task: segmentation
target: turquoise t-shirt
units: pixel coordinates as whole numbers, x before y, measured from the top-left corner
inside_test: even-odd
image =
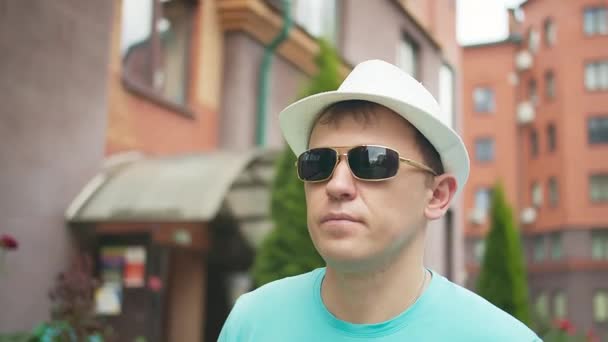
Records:
[[[308,273],[275,281],[242,296],[238,299],[223,328],[219,338],[221,342],[263,341],[267,342],[282,341],[362,341],[369,340],[390,342],[395,341],[449,341],[453,342],[466,341],[526,342],[541,341],[536,334],[519,321],[474,293],[449,281],[444,277],[434,272],[429,286],[414,304],[404,312],[390,320],[375,324],[353,324],[338,319],[327,310],[321,299],[321,285],[325,272],[325,268],[320,268]]]

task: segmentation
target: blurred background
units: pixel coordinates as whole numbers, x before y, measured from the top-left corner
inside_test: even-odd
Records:
[[[441,119],[461,134],[471,156],[471,177],[444,219],[429,224],[426,265],[451,280],[477,292],[525,322],[547,340],[608,341],[608,2],[604,0],[123,0],[84,1],[0,0],[0,335],[0,340],[26,340],[31,336],[56,336],[62,341],[215,341],[237,296],[271,280],[321,266],[305,231],[301,187],[294,175],[278,126],[278,112],[303,95],[334,88],[357,62],[378,57],[398,65],[425,85],[442,106]]]

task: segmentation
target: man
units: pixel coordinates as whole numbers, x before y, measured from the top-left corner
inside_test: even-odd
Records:
[[[223,328],[219,341],[541,341],[523,324],[477,295],[451,282],[423,265],[426,222],[443,217],[459,188],[463,187],[468,177],[469,161],[465,145],[456,133],[436,118],[440,111],[432,95],[418,82],[395,66],[377,59],[358,64],[337,91],[314,95],[290,105],[280,115],[281,129],[288,144],[298,156],[298,176],[304,181],[309,232],[315,247],[326,262],[326,267],[301,275],[273,282],[240,297]]]

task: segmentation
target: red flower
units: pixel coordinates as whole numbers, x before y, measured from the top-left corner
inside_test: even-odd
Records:
[[[589,342],[598,342],[600,341],[598,336],[594,333],[594,331],[590,329],[587,334],[586,337],[586,341]]]
[[[556,319],[554,323],[558,329],[571,335],[575,334],[576,330],[574,326],[569,320],[565,319]]]
[[[15,250],[18,248],[18,244],[17,240],[13,237],[7,234],[2,234],[0,237],[0,247],[4,248],[8,250]]]

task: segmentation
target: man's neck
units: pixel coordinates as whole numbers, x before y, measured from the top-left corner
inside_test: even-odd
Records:
[[[322,286],[321,293],[323,301],[328,310],[338,318],[345,321],[358,324],[369,324],[382,322],[390,319],[400,314],[412,305],[422,293],[430,281],[430,273],[423,266],[421,257],[414,256],[422,254],[410,248],[403,255],[380,268],[365,272],[341,272],[328,265]]]

